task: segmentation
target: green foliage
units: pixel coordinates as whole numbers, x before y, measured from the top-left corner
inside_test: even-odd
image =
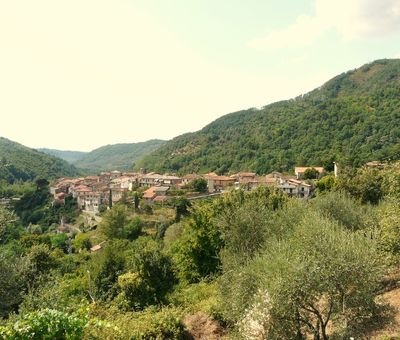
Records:
[[[5,317],[11,312],[17,310],[19,305],[23,300],[23,296],[26,290],[25,275],[26,265],[26,261],[19,256],[11,256],[5,252],[0,247],[0,318]]]
[[[92,246],[92,242],[91,244],[90,237],[85,233],[80,233],[78,234],[77,234],[72,242],[73,248],[75,252],[78,252],[80,250],[89,250]]]
[[[52,235],[50,239],[51,241],[52,248],[58,248],[66,252],[68,251],[69,244],[69,240],[68,236],[64,233],[62,233],[58,234]]]
[[[52,156],[60,158],[66,161],[71,164],[72,164],[80,159],[85,155],[87,154],[87,152],[75,151],[68,151],[58,150],[45,148],[41,148],[36,150]]]
[[[189,183],[189,187],[193,190],[197,192],[201,192],[202,193],[207,191],[207,185],[208,187],[207,181],[203,178],[197,178],[195,179]]]
[[[78,170],[73,166],[62,160],[57,158],[29,148],[4,138],[0,137],[0,180],[4,180],[9,183],[12,183],[19,180],[26,181],[31,181],[37,178],[52,178],[74,176],[79,174]]]
[[[6,339],[71,339],[81,339],[83,334],[84,328],[88,321],[86,317],[78,313],[68,314],[52,309],[45,309],[30,313],[24,316],[14,324],[10,324],[5,327],[0,327],[0,336]]]
[[[22,224],[26,226],[30,224],[39,224],[44,227],[47,227],[60,222],[62,217],[66,223],[72,222],[77,218],[78,214],[76,199],[70,197],[66,197],[64,205],[57,205],[53,204],[51,195],[50,194],[48,186],[43,186],[44,182],[34,191],[30,191],[23,195],[20,200],[15,204],[15,212],[20,217]]]
[[[149,308],[142,312],[129,313],[119,314],[114,311],[107,320],[110,326],[106,327],[95,327],[91,326],[86,328],[85,333],[85,338],[92,339],[136,339],[141,340],[152,339],[156,340],[173,339],[186,339],[186,333],[182,321],[183,311],[178,308],[165,307],[160,309],[153,308]]]
[[[125,235],[126,238],[130,240],[134,240],[139,237],[142,232],[143,225],[143,221],[138,217],[135,217],[128,223],[124,229]]]
[[[384,192],[382,187],[383,175],[382,171],[379,169],[364,167],[356,170],[354,169],[344,169],[341,173],[337,180],[337,184],[336,186],[337,190],[344,190],[350,193],[354,197],[361,200],[363,203],[367,203],[378,204],[379,200],[384,196]]]
[[[137,143],[108,145],[101,147],[83,155],[77,160],[73,164],[78,167],[84,169],[88,169],[94,172],[116,170],[114,169],[123,170],[131,170],[137,161],[159,147],[166,142],[159,140],[149,140],[149,141]]]
[[[372,208],[367,205],[363,205],[358,201],[345,192],[336,191],[324,193],[318,196],[318,199],[313,200],[311,203],[312,207],[328,218],[335,221],[346,228],[354,231],[367,228],[369,226],[374,222]]]
[[[128,212],[126,206],[121,204],[117,204],[105,213],[103,216],[102,222],[99,226],[99,231],[103,234],[109,239],[116,238],[121,238],[125,237],[124,228],[127,223],[128,219]]]
[[[118,276],[122,274],[125,266],[125,258],[122,252],[121,253],[120,243],[112,242],[108,242],[102,250],[94,254],[87,273],[88,275],[88,289],[89,293],[93,299],[110,300],[116,296],[118,289],[117,282]]]
[[[143,167],[159,172],[199,173],[213,171],[220,173],[243,171],[254,171],[260,174],[272,171],[292,171],[295,165],[321,165],[330,170],[334,160],[344,165],[359,166],[371,160],[380,160],[385,158],[398,159],[400,152],[399,142],[400,132],[399,99],[398,94],[400,87],[400,60],[379,60],[333,79],[317,90],[295,99],[275,103],[260,109],[252,109],[240,111],[223,116],[197,132],[181,135],[166,143],[138,163],[137,168]]]
[[[382,203],[379,208],[379,221],[380,245],[383,250],[390,254],[395,256],[400,260],[400,201],[396,199],[388,199]]]
[[[0,180],[0,197],[3,198],[10,198],[21,197],[26,193],[34,191],[36,187],[33,183],[29,182],[17,181],[11,184],[4,180]]]
[[[326,175],[316,182],[316,188],[318,193],[327,192],[325,191],[330,191],[334,188],[336,184],[336,180],[334,175]]]
[[[240,262],[245,261],[253,256],[264,244],[268,238],[275,237],[280,237],[284,233],[279,226],[273,225],[275,214],[275,210],[279,209],[285,202],[286,198],[281,192],[265,187],[259,187],[254,191],[247,193],[240,191],[233,192],[229,195],[225,197],[220,211],[217,218],[217,224],[221,232],[225,247],[223,251],[225,255]]]
[[[218,203],[213,202],[210,204],[197,205],[190,216],[189,222],[184,224],[182,235],[173,242],[170,248],[170,251],[178,277],[185,282],[197,282],[202,278],[218,271],[219,263],[218,254],[222,246],[222,241],[220,236],[220,232],[214,222],[214,219]]]
[[[18,218],[14,213],[5,208],[1,206],[0,207],[0,244],[4,244],[6,243],[11,239],[18,237],[18,232],[17,228]]]
[[[179,197],[174,200],[175,212],[176,212],[175,217],[175,221],[178,222],[179,222],[182,216],[187,216],[189,213],[189,209],[191,205],[191,203],[186,197],[180,196],[182,197]]]
[[[163,301],[166,294],[172,287],[175,281],[170,260],[163,252],[160,243],[147,237],[141,237],[133,243],[133,248],[126,252],[128,272],[118,277],[118,284],[121,290],[121,294],[119,297],[119,302],[121,306],[130,309],[139,310],[151,304],[157,304]]]
[[[326,328],[330,322],[334,322],[336,333],[354,327],[363,322],[367,322],[376,309],[374,299],[382,269],[382,264],[373,241],[360,235],[346,231],[333,222],[316,214],[309,214],[298,226],[291,235],[282,242],[272,244],[266,249],[264,254],[254,260],[239,273],[239,286],[234,295],[229,296],[234,299],[233,305],[226,299],[227,316],[238,318],[243,332],[251,331],[243,326],[247,324],[260,325],[254,329],[264,336],[273,338],[288,337],[295,338],[306,331],[317,337],[327,339]],[[236,300],[245,302],[247,298],[254,302],[240,305]],[[249,283],[253,288],[249,289]],[[244,280],[243,276],[249,279]]]
[[[143,212],[147,214],[148,215],[154,214],[153,213],[153,209],[151,205],[146,203],[146,205],[145,203],[142,207]]]
[[[29,264],[29,282],[33,282],[39,278],[41,274],[48,274],[49,270],[55,267],[56,261],[52,256],[50,250],[48,246],[44,244],[39,244],[37,245],[33,245],[27,255],[27,259]]]
[[[318,170],[317,170],[314,168],[309,168],[305,170],[303,177],[305,179],[314,179],[318,178],[319,174]]]

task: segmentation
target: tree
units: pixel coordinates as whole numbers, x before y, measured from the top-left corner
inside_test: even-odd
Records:
[[[139,237],[142,231],[143,224],[142,220],[138,217],[135,217],[125,226],[124,231],[125,237],[130,240],[133,240]]]
[[[139,196],[137,192],[135,190],[134,195],[134,208],[136,212],[139,208]]]
[[[122,274],[125,266],[125,258],[121,252],[120,244],[113,242],[108,242],[103,249],[94,256],[88,270],[88,289],[92,299],[97,298],[95,299],[107,300],[113,298],[117,295],[117,282],[118,276]]]
[[[279,338],[304,338],[304,332],[313,334],[315,339],[328,339],[327,326],[335,319],[335,333],[341,334],[363,322],[367,322],[376,309],[374,300],[382,270],[382,264],[374,241],[346,230],[325,218],[314,213],[306,217],[290,236],[282,242],[271,244],[264,254],[253,261],[250,265],[254,282],[260,282],[253,298],[253,304],[247,310],[254,310],[254,315],[262,318],[256,322],[262,325],[262,333],[264,337]],[[266,301],[264,305],[257,304],[256,301]],[[264,313],[256,313],[256,309],[261,309]],[[243,310],[243,317],[247,317],[247,312]]]
[[[306,179],[314,179],[318,178],[319,174],[318,170],[317,170],[314,168],[307,168],[304,173],[303,178]]]
[[[336,181],[334,175],[326,175],[316,182],[316,187],[319,193],[327,191],[331,191],[335,186]]]
[[[110,188],[109,193],[109,195],[108,200],[109,208],[110,210],[113,206],[112,195],[112,191]]]
[[[35,182],[37,189],[37,190],[41,190],[47,188],[47,187],[49,184],[49,183],[46,179],[42,178],[40,178],[35,181]]]
[[[99,231],[103,234],[109,239],[116,238],[124,238],[125,236],[124,232],[124,228],[127,223],[128,219],[127,210],[126,206],[121,204],[117,204],[105,213],[101,222],[99,226]]]
[[[23,297],[26,292],[26,285],[25,274],[27,266],[27,261],[20,257],[7,255],[5,252],[0,249],[0,317],[3,318],[7,317],[10,312],[19,310],[18,309],[19,304],[23,301]]]
[[[182,281],[187,282],[197,282],[202,278],[213,273],[217,272],[220,264],[218,254],[222,246],[222,242],[219,229],[215,224],[214,220],[217,204],[213,202],[212,204],[200,204],[196,206],[191,215],[188,223],[184,224],[183,235],[175,240],[171,246],[170,252],[176,269],[177,274]]]
[[[19,220],[17,216],[12,212],[5,208],[1,206],[0,207],[0,244],[5,244],[8,240],[17,236],[18,234],[17,228],[17,224]]]
[[[86,233],[80,233],[76,235],[72,243],[73,247],[76,252],[82,249],[89,250],[92,246],[92,244],[89,237]]]
[[[122,293],[120,299],[124,300],[127,304],[128,308],[136,310],[142,309],[146,306],[152,304],[159,303],[163,301],[166,293],[171,289],[175,281],[170,258],[162,252],[161,244],[147,237],[141,237],[134,242],[133,249],[127,252],[127,264],[128,272],[118,277],[118,283]]]
[[[174,200],[175,211],[175,221],[178,222],[179,222],[182,216],[185,216],[189,214],[189,210],[188,210],[191,205],[190,201],[185,197],[179,197]]]
[[[190,187],[195,191],[200,192],[202,193],[207,191],[207,185],[208,187],[207,181],[203,178],[196,178],[190,183]]]
[[[393,199],[389,198],[382,203],[379,207],[378,213],[379,219],[379,242],[382,249],[390,254],[395,256],[400,257],[400,199]]]

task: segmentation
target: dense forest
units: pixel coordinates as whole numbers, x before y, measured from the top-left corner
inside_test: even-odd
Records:
[[[76,167],[89,170],[96,173],[101,171],[120,170],[132,170],[137,161],[158,148],[166,141],[155,139],[144,142],[119,144],[107,145],[94,150],[83,155],[73,163]]]
[[[84,156],[88,152],[74,151],[69,151],[52,149],[44,148],[39,148],[38,151],[57,157],[62,159],[72,164]]]
[[[47,178],[49,179],[66,176],[76,176],[80,173],[79,170],[72,165],[63,160],[29,148],[5,138],[0,137],[0,182],[4,181],[8,183],[13,183],[16,181],[29,181],[34,180],[37,178]]]
[[[302,339],[395,338],[400,335],[400,327],[396,322],[400,312],[397,299],[389,297],[400,293],[400,162],[380,168],[343,168],[338,178],[330,174],[314,182],[316,188],[315,197],[307,200],[292,198],[272,188],[263,186],[251,191],[234,190],[214,199],[190,202],[183,196],[164,204],[149,205],[144,201],[131,198],[140,196],[140,189],[102,213],[99,220],[93,220],[90,215],[78,214],[72,201],[62,208],[49,205],[45,181],[39,181],[27,191],[14,210],[0,207],[0,337],[7,339],[260,339]],[[75,227],[68,232],[56,233],[49,217],[68,213],[68,222]],[[43,214],[37,222],[31,220],[34,209]]]
[[[289,100],[275,103],[259,109],[251,109],[228,114],[218,119],[197,132],[176,137],[136,164],[137,168],[141,167],[160,172],[173,172],[186,173],[215,171],[221,173],[251,170],[261,174],[273,171],[289,171],[296,165],[321,165],[331,170],[333,160],[346,165],[359,166],[368,161],[398,158],[400,154],[400,59],[379,60],[335,77],[319,88],[305,95]]]

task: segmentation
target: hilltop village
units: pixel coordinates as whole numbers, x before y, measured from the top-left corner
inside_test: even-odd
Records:
[[[291,196],[302,198],[306,198],[312,195],[314,188],[313,182],[305,179],[310,177],[305,175],[309,172],[315,178],[321,178],[325,173],[325,169],[321,167],[295,167],[295,176],[287,175],[278,172],[274,172],[260,177],[251,172],[242,172],[229,176],[223,176],[212,173],[202,175],[196,174],[188,174],[182,177],[168,174],[159,174],[152,172],[147,173],[143,171],[137,172],[123,172],[119,171],[103,172],[99,175],[76,178],[60,178],[50,185],[50,191],[56,203],[63,204],[67,196],[71,196],[76,199],[80,210],[86,211],[99,212],[102,206],[106,207],[116,203],[133,191],[140,191],[142,200],[149,204],[164,202],[180,193],[184,192],[188,199],[195,199],[215,196],[229,190],[241,188],[248,191],[260,186],[267,186],[276,187]],[[193,186],[194,182],[199,185]]]

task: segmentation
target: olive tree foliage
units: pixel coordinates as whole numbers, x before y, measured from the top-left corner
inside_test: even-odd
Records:
[[[104,214],[103,219],[99,226],[99,231],[105,236],[110,239],[115,238],[124,238],[124,228],[128,221],[128,214],[127,207],[121,204],[117,204],[114,206]]]
[[[288,230],[282,224],[272,223],[277,217],[277,213],[288,199],[278,191],[265,187],[261,187],[254,191],[249,193],[241,191],[232,192],[229,196],[225,196],[220,206],[222,206],[216,218],[216,223],[221,232],[221,238],[224,243],[223,253],[229,253],[229,258],[234,259],[240,262],[244,262],[255,254],[261,249],[268,238],[273,237],[279,237],[285,234]]]
[[[16,311],[19,305],[23,301],[23,296],[26,291],[26,284],[25,275],[28,265],[27,261],[23,258],[14,256],[11,256],[5,252],[0,250],[0,318],[6,317],[11,311]]]
[[[140,310],[149,305],[162,303],[166,294],[172,287],[175,282],[175,279],[170,258],[164,252],[160,243],[148,237],[140,237],[134,243],[131,249],[126,252],[126,272],[118,277],[118,284],[120,292],[117,300],[122,308],[130,310]]]
[[[14,213],[2,206],[0,206],[0,244],[4,244],[11,238],[12,238],[16,231],[17,224],[19,220],[17,216]]]
[[[364,167],[365,168],[353,169],[343,169],[336,181],[336,189],[340,190],[344,190],[350,193],[354,197],[361,200],[361,202],[366,203],[378,204],[384,195],[382,183],[385,174],[379,169]]]
[[[125,266],[125,259],[124,255],[121,251],[123,248],[119,242],[108,241],[102,250],[93,255],[92,259],[87,269],[87,290],[89,295],[92,300],[101,300],[105,301],[113,299],[118,294],[118,286],[117,284],[118,276],[123,273]]]
[[[214,218],[217,212],[219,205],[218,201],[214,201],[209,204],[197,204],[188,221],[181,222],[182,228],[181,235],[173,241],[168,250],[171,255],[175,271],[180,280],[183,282],[191,283],[199,281],[203,278],[218,271],[220,263],[218,256],[220,250],[222,246],[222,241],[220,236],[220,232],[215,223]]]
[[[380,205],[378,209],[379,233],[379,241],[381,249],[387,253],[394,256],[400,260],[400,199],[388,198]]]
[[[367,320],[374,313],[375,307],[374,299],[382,266],[374,241],[360,234],[351,232],[317,213],[312,213],[303,219],[288,237],[279,242],[270,243],[257,257],[235,275],[243,281],[237,288],[236,296],[231,294],[231,298],[251,301],[242,305],[225,301],[225,315],[230,316],[242,337],[248,337],[248,333],[257,333],[258,337],[275,339],[286,338],[303,338],[307,335],[313,335],[315,339],[328,339],[328,325],[333,323],[335,332],[343,334],[347,330]],[[243,327],[246,323],[254,327]],[[250,282],[252,289],[246,287]],[[235,312],[229,309],[236,307]]]
[[[345,191],[333,191],[320,194],[316,199],[312,200],[309,208],[311,208],[319,212],[326,217],[335,221],[346,228],[353,231],[365,229],[372,226],[376,223],[373,208],[369,205],[363,204]]]

